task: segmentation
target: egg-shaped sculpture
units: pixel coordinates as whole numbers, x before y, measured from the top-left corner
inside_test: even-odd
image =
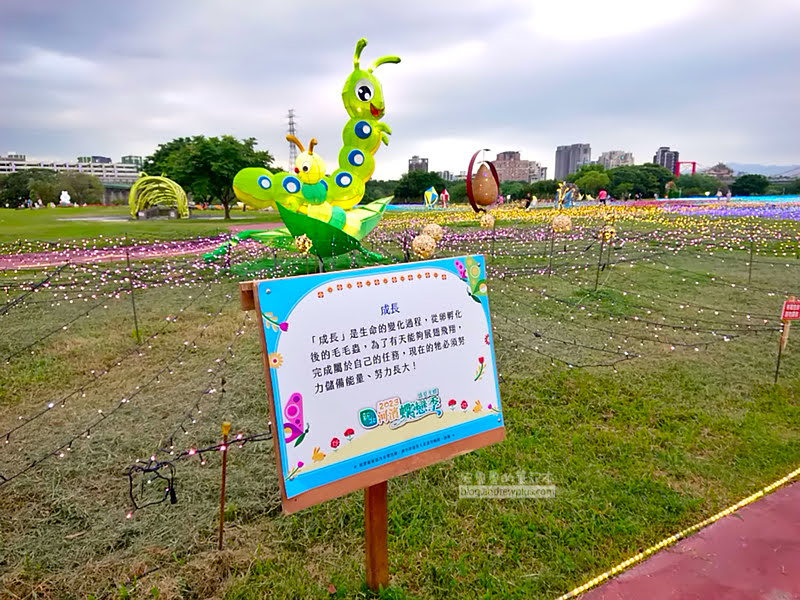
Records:
[[[476,203],[481,206],[487,206],[496,201],[499,191],[497,183],[494,179],[486,163],[482,163],[472,181],[472,186],[473,198]]]
[[[485,212],[483,207],[491,205],[497,199],[499,191],[499,178],[496,170],[493,164],[487,161],[482,162],[473,177],[473,169],[477,156],[483,150],[478,150],[472,157],[470,161],[467,174],[466,191],[469,202],[475,212]]]

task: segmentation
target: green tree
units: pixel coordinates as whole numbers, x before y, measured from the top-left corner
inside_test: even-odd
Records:
[[[449,203],[464,203],[468,202],[466,192],[466,181],[451,181],[447,189],[450,195]]]
[[[605,168],[603,164],[597,163],[593,163],[589,164],[584,164],[579,166],[577,171],[572,173],[567,176],[566,181],[570,183],[576,183],[578,179],[589,173],[600,172],[604,172]]]
[[[552,179],[554,180],[542,180],[531,183],[528,187],[525,193],[529,193],[533,196],[542,199],[546,198],[553,199],[559,187],[559,181]]]
[[[783,193],[791,195],[796,195],[800,194],[800,178],[797,178],[783,187]]]
[[[652,197],[657,194],[663,196],[665,184],[675,178],[668,169],[652,163],[641,165],[628,165],[614,168],[607,171],[610,180],[609,184],[614,197],[622,198],[625,190],[630,194],[640,194],[645,197]],[[621,183],[631,185],[620,188]]]
[[[369,180],[365,182],[365,192],[361,203],[367,203],[375,200],[394,195],[394,191],[399,181],[391,180],[386,181],[380,180]]]
[[[624,190],[629,194],[638,194],[651,197],[657,193],[662,194],[664,191],[659,189],[658,180],[651,174],[646,172],[639,166],[621,166],[609,170],[608,174],[613,195],[618,198],[623,198]],[[627,184],[623,188],[621,184]]]
[[[712,176],[700,173],[688,174],[679,176],[675,181],[676,186],[680,191],[680,195],[684,197],[704,196],[707,191],[711,195],[715,194],[718,190],[724,193],[727,191],[727,187],[717,179]]]
[[[73,171],[60,171],[56,178],[56,185],[60,194],[60,190],[66,190],[70,195],[72,202],[83,204],[97,204],[101,203],[104,195],[104,186],[96,176],[85,173]]]
[[[505,197],[510,195],[512,200],[517,200],[525,196],[527,184],[523,181],[504,181],[500,183],[500,188],[499,192]]]
[[[193,138],[185,137],[180,137],[159,145],[153,155],[146,157],[144,161],[142,170],[151,175],[161,175],[168,167],[170,157],[191,144]]]
[[[415,203],[424,203],[424,192],[432,186],[438,191],[440,191],[447,186],[447,182],[434,172],[416,171],[412,171],[403,175],[396,186],[394,194],[399,199],[406,202]]]
[[[769,182],[766,176],[756,174],[747,174],[739,177],[732,183],[730,187],[732,194],[739,196],[763,195],[769,187]]]
[[[604,172],[596,170],[587,170],[574,182],[582,192],[596,196],[599,191],[608,187],[610,180],[609,176]]]
[[[152,174],[164,174],[178,183],[194,197],[219,201],[223,206],[225,219],[230,219],[230,205],[235,199],[232,187],[233,178],[242,169],[249,167],[261,167],[268,168],[273,159],[269,152],[255,149],[256,138],[247,138],[241,141],[229,135],[218,137],[195,136],[191,138],[178,138],[160,146],[152,156],[147,157],[145,164]]]
[[[612,188],[611,193],[612,197],[622,200],[624,200],[630,197],[632,193],[633,188],[633,184],[628,182],[624,182],[619,184]]]
[[[654,163],[645,163],[636,167],[641,169],[641,170],[655,179],[657,183],[657,190],[653,190],[653,195],[656,193],[663,194],[666,183],[675,179],[674,174],[668,169]]]
[[[46,169],[25,169],[4,176],[0,182],[0,205],[12,207],[23,206],[30,197],[34,202],[40,198],[45,204],[58,201],[58,195],[56,189],[56,172]]]
[[[28,185],[30,176],[30,171],[18,171],[10,174],[0,176],[0,205],[4,207],[10,207],[14,208],[23,205],[30,196]]]

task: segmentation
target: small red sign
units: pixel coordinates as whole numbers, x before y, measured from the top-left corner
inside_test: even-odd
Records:
[[[781,320],[793,320],[800,319],[800,301],[788,301],[788,300],[784,302],[782,311]]]

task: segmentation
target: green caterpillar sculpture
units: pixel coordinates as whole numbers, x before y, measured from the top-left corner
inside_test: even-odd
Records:
[[[292,238],[305,234],[313,241],[313,252],[319,256],[338,254],[360,246],[360,240],[373,229],[391,198],[382,199],[361,207],[354,208],[363,197],[366,182],[372,175],[375,165],[373,156],[382,142],[388,145],[389,127],[380,121],[386,111],[382,88],[372,71],[382,64],[401,62],[397,56],[385,56],[377,59],[365,70],[360,67],[360,56],[368,41],[362,38],[356,44],[354,56],[354,69],[345,82],[342,94],[343,103],[349,117],[342,133],[343,146],[338,154],[338,168],[329,175],[325,175],[325,166],[320,156],[314,153],[315,139],[311,138],[307,151],[295,136],[287,136],[288,140],[297,145],[300,152],[295,162],[294,173],[273,173],[263,168],[245,168],[234,177],[233,188],[238,199],[254,208],[274,207],[278,210]],[[265,239],[287,234],[285,230],[261,234]],[[334,228],[337,232],[326,231],[320,224]],[[245,236],[258,240],[257,234]]]

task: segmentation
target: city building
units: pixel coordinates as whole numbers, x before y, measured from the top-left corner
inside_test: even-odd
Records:
[[[526,160],[521,159],[519,151],[506,151],[498,154],[496,158],[493,162],[497,171],[500,181],[522,181],[529,182],[538,181],[546,178],[546,167],[542,167],[540,163],[536,161]]]
[[[428,158],[421,158],[415,154],[408,162],[408,172],[419,171],[428,172]]]
[[[92,156],[88,156],[78,157],[78,162],[83,163],[111,164],[113,160],[109,157],[99,156],[94,155]]]
[[[19,170],[34,169],[46,169],[56,171],[74,171],[86,173],[97,176],[102,183],[126,184],[134,182],[139,176],[140,169],[136,164],[118,163],[111,163],[111,159],[98,161],[92,159],[104,159],[108,157],[82,157],[77,161],[40,161],[28,160],[24,155],[10,154],[5,157],[0,157],[0,174],[14,173]]]
[[[7,158],[11,160],[24,161],[26,160],[26,155],[22,154],[18,154],[14,152],[10,152],[7,154]]]
[[[590,144],[573,144],[568,146],[558,146],[556,151],[555,162],[555,179],[559,180],[563,180],[570,174],[576,171],[580,165],[591,163],[591,149]]]
[[[136,165],[140,170],[143,165],[143,157],[135,155],[130,155],[126,156],[121,156],[121,164],[131,164]]]
[[[443,180],[448,181],[454,181],[456,177],[456,175],[448,170],[443,170],[445,171],[437,171],[436,174],[440,176]]]
[[[672,173],[674,173],[676,168],[676,164],[679,160],[679,152],[676,150],[672,150],[668,147],[660,147],[654,156],[653,162],[666,168]]]
[[[704,171],[704,174],[713,176],[714,177],[725,183],[731,183],[735,178],[734,171],[728,167],[723,163],[719,163]]]
[[[613,150],[601,153],[596,163],[602,164],[606,170],[622,166],[630,166],[634,165],[634,158],[632,153],[619,150]]]

